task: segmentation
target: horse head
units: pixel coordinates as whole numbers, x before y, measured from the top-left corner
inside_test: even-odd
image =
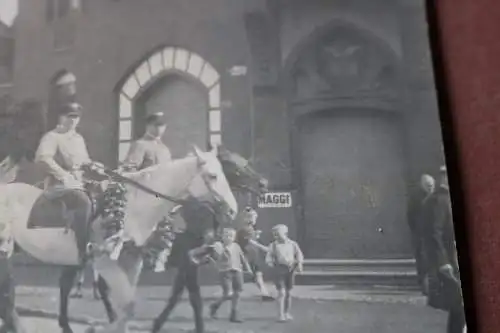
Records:
[[[194,153],[197,159],[200,170],[198,177],[194,179],[189,190],[191,196],[203,202],[216,209],[218,213],[222,213],[234,220],[237,213],[237,203],[227,179],[222,166],[217,156],[217,150],[215,147],[212,151],[206,152],[202,152],[198,147],[194,146]]]
[[[249,161],[238,154],[230,151],[223,146],[219,146],[217,149],[217,156],[222,166],[224,173],[226,176],[230,185],[233,189],[247,192],[251,192],[257,195],[260,195],[267,192],[268,180],[254,170],[251,166]]]

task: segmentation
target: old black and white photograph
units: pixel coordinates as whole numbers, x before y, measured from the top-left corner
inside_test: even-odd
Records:
[[[424,0],[0,0],[0,333],[141,333],[306,333],[460,333],[467,332],[458,261],[446,161]]]

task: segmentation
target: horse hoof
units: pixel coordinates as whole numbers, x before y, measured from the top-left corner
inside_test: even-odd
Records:
[[[95,326],[92,326],[88,327],[85,331],[85,333],[97,333],[97,328],[96,330]]]
[[[62,328],[62,333],[73,333],[72,329],[68,326],[69,327],[66,327]]]

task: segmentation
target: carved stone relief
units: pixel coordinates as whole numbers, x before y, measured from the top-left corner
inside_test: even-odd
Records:
[[[376,44],[347,29],[337,29],[322,38],[312,41],[310,45],[303,48],[304,51],[300,54],[292,72],[295,99],[307,99],[327,95],[332,96],[353,97],[363,94],[391,96],[395,95],[396,71],[395,66],[389,58],[382,52]]]

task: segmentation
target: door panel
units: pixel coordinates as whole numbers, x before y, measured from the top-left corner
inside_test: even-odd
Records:
[[[368,112],[349,110],[349,112],[329,111],[309,116],[300,120],[301,164],[304,206],[305,239],[308,257],[317,258],[335,258],[356,259],[412,257],[406,220],[406,195],[401,136],[397,120],[373,115]]]
[[[170,75],[165,78],[151,87],[142,99],[142,108],[139,109],[140,115],[135,115],[136,135],[141,135],[144,131],[144,120],[140,121],[140,119],[144,119],[144,115],[160,111],[165,113],[168,127],[162,139],[170,149],[174,158],[180,158],[185,156],[188,152],[192,151],[192,145],[195,144],[203,150],[207,150],[208,134],[208,104],[206,91],[195,83],[179,75]]]

